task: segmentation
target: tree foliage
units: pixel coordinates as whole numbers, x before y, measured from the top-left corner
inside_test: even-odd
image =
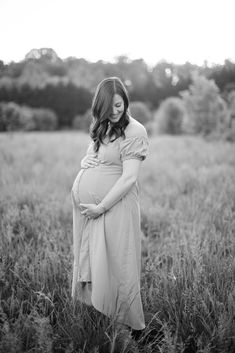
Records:
[[[130,107],[129,107],[131,115],[133,115],[134,118],[140,122],[145,125],[149,122],[150,122],[152,118],[152,114],[148,107],[145,103],[138,101],[133,101],[135,102],[130,102]]]
[[[189,90],[181,92],[182,97],[186,107],[187,113],[184,120],[184,128],[186,132],[196,134],[208,135],[216,131],[221,131],[229,126],[230,118],[228,110],[224,100],[220,96],[218,87],[215,83],[214,80],[210,80],[203,76],[194,73],[193,78],[193,83],[190,85]]]
[[[57,114],[58,118],[59,127],[71,127],[74,116],[78,114],[84,114],[90,106],[92,97],[90,92],[86,88],[76,86],[70,82],[66,84],[60,82],[55,84],[49,84],[45,86],[32,88],[27,84],[23,84],[19,90],[15,85],[7,86],[2,86],[0,90],[0,101],[7,102],[14,102],[20,105],[26,105],[35,108],[45,108],[53,110]]]
[[[69,57],[62,60],[52,48],[31,49],[22,61],[5,64],[0,59],[0,102],[14,102],[21,105],[26,105],[35,108],[47,108],[55,111],[58,117],[59,128],[72,127],[74,116],[83,116],[90,107],[92,97],[99,82],[107,76],[118,76],[125,84],[129,93],[131,101],[139,101],[145,104],[152,111],[156,110],[167,97],[179,97],[181,91],[186,91],[192,83],[192,72],[196,71],[201,76],[214,81],[219,89],[219,93],[229,105],[229,93],[235,89],[235,64],[229,60],[225,60],[224,64],[209,67],[206,62],[202,66],[194,65],[188,62],[181,65],[177,65],[171,62],[161,61],[152,67],[148,66],[142,58],[132,60],[124,55],[118,56],[115,62],[111,63],[100,60],[96,62],[90,62],[82,58]]]
[[[183,133],[182,132],[182,125],[184,116],[186,112],[185,108],[184,103],[181,98],[175,97],[169,97],[162,102],[158,110],[155,115],[155,118],[157,126],[158,133],[162,133],[175,135]]]
[[[89,132],[89,128],[92,121],[92,116],[91,109],[88,109],[85,114],[81,115],[79,115],[75,116],[73,120],[73,124],[72,124],[74,129],[82,130],[88,133]]]

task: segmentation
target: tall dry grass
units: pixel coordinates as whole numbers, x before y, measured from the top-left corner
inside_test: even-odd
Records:
[[[126,333],[116,331],[108,319],[92,308],[71,301],[72,241],[72,207],[70,193],[73,181],[80,168],[80,161],[86,150],[88,139],[86,134],[75,132],[58,132],[54,133],[16,133],[0,135],[0,229],[1,233],[0,284],[1,305],[0,310],[0,352],[67,352],[101,352],[181,352],[188,353],[235,352],[235,149],[234,145],[222,142],[206,142],[198,138],[160,136],[151,139],[150,154],[142,166],[140,177],[141,223],[143,232],[141,288],[147,327],[141,337],[136,342]]]

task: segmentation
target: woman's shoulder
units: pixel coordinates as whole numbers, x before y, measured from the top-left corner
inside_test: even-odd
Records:
[[[146,129],[143,124],[142,124],[138,121],[137,120],[130,116],[129,123],[126,128],[125,131],[126,138],[133,137],[144,137],[148,138],[147,132]]]

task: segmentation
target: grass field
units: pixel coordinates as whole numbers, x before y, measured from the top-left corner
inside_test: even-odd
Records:
[[[235,352],[235,145],[223,142],[206,142],[199,138],[159,136],[150,139],[150,154],[141,167],[140,178],[141,224],[143,232],[141,290],[147,326],[145,333],[137,342],[124,333],[117,333],[108,320],[94,309],[71,301],[70,295],[72,275],[72,208],[70,191],[88,143],[88,135],[77,132],[58,132],[54,133],[16,133],[0,135],[0,230],[1,234],[0,265],[0,353],[26,352],[35,353],[66,353],[147,352],[184,353]]]

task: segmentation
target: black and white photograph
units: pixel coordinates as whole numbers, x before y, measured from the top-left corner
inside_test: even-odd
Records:
[[[229,0],[0,0],[0,296],[0,353],[235,353],[235,46],[235,1]]]

